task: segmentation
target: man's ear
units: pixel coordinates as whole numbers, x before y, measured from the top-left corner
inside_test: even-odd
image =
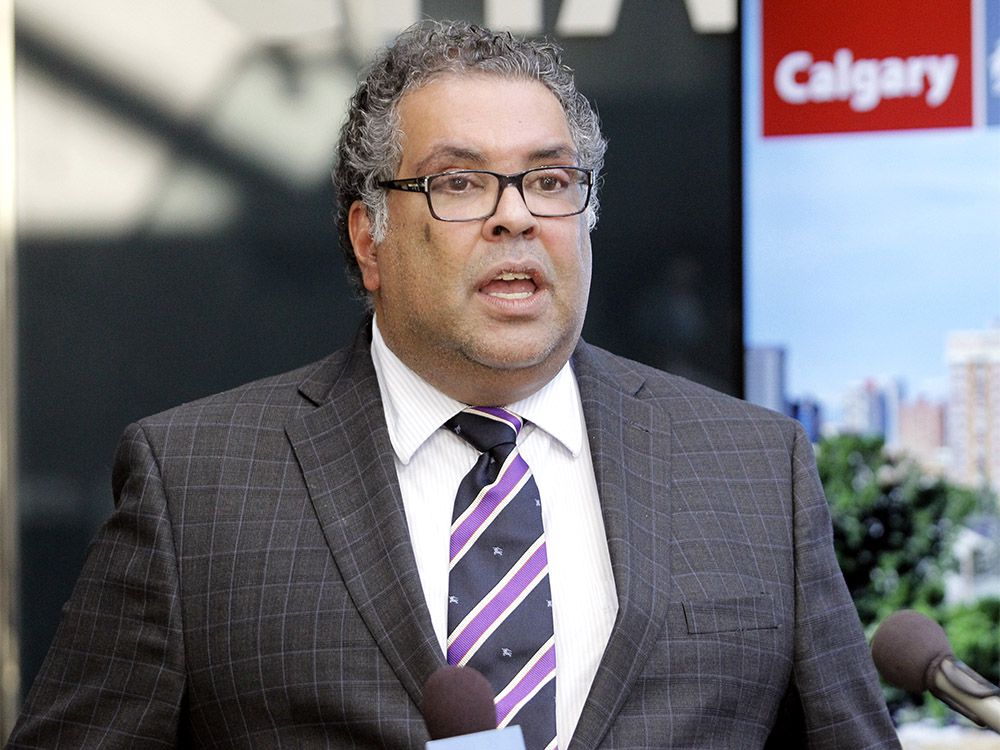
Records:
[[[367,291],[374,292],[378,290],[380,285],[377,252],[377,248],[371,233],[371,224],[367,210],[361,200],[353,201],[349,210],[348,221],[348,228],[355,256],[360,269],[364,286]]]

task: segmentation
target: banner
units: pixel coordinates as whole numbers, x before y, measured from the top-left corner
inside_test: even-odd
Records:
[[[764,136],[930,128],[967,127],[973,125],[973,5],[968,2],[941,2],[937,0],[883,0],[873,3],[851,3],[848,11],[843,3],[818,0],[764,0],[762,7],[762,46],[763,128]]]

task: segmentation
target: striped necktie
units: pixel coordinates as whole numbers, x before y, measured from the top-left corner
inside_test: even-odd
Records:
[[[444,424],[482,453],[458,488],[451,530],[448,623],[448,664],[478,669],[494,688],[498,728],[520,724],[528,750],[554,749],[556,745],[555,699],[555,651],[547,558],[542,522],[540,496],[530,470],[516,448],[516,439],[523,422],[515,414],[497,407],[470,407]]]

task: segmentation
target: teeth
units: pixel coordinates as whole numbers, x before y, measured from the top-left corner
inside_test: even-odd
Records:
[[[490,295],[494,297],[509,300],[524,299],[531,296],[531,292],[507,293],[491,292]]]
[[[493,280],[496,281],[511,282],[525,280],[531,281],[532,277],[530,273],[505,271],[495,276]],[[488,293],[495,298],[507,300],[519,300],[531,297],[533,293],[532,291],[505,292],[499,291],[492,291]]]

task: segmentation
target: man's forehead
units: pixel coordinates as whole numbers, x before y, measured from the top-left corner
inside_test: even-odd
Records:
[[[576,154],[565,113],[558,99],[545,85],[534,79],[474,74],[467,76],[448,75],[436,77],[407,93],[400,102],[399,113],[402,132],[403,161],[414,167],[430,167],[444,163],[458,163],[470,167],[486,166],[500,155],[533,164],[574,161]]]
[[[419,174],[435,169],[437,165],[454,163],[476,168],[489,168],[494,158],[493,155],[462,144],[442,142],[436,145],[426,154],[413,163],[413,167]],[[518,159],[526,164],[571,164],[577,161],[577,152],[570,144],[553,144],[553,145],[516,153],[512,149],[508,156]]]

